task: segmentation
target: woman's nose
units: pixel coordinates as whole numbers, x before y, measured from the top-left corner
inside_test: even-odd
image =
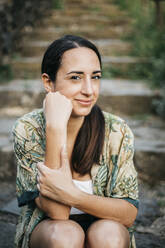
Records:
[[[82,84],[82,89],[81,90],[82,94],[91,95],[93,94],[93,89],[92,80],[88,78],[89,79],[85,79]]]

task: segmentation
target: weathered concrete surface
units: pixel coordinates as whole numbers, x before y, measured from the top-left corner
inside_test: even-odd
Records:
[[[16,167],[15,160],[13,152],[13,147],[12,143],[11,130],[13,125],[15,121],[15,117],[14,119],[7,119],[1,118],[0,121],[0,179],[1,181],[5,181],[13,178],[16,174]]]
[[[15,233],[16,225],[11,223],[7,223],[6,221],[0,221],[0,231],[1,229],[0,236],[0,248],[14,248],[14,237]]]
[[[145,84],[144,82],[119,79],[113,79],[111,80],[102,80],[101,84],[100,93],[100,98],[99,96],[98,104],[106,111],[113,113],[121,113],[127,115],[131,115],[151,112],[151,104],[152,100],[154,97],[154,92],[149,89]]]
[[[91,25],[81,25],[81,30],[80,27],[78,25],[74,24],[70,25],[67,27],[62,25],[58,27],[55,26],[55,24],[51,26],[48,26],[43,33],[41,28],[38,28],[35,32],[31,33],[29,31],[29,35],[32,35],[32,39],[35,40],[52,41],[61,36],[69,34],[83,36],[81,37],[86,37],[89,39],[98,39],[100,38],[105,39],[109,38],[114,39],[119,39],[121,36],[123,31],[126,30],[126,26],[124,25],[119,27],[119,26],[107,26],[105,31],[105,27],[101,25],[95,26],[93,24]],[[98,33],[99,31],[99,35]]]
[[[153,150],[152,152],[140,151],[135,151],[135,165],[139,173],[140,178],[152,185],[153,184],[154,184],[160,180],[164,180],[165,176],[165,168],[164,164],[165,158],[165,153],[157,153]]]
[[[18,206],[17,199],[15,198],[13,198],[10,202],[5,205],[5,206],[0,210],[4,212],[13,214],[18,215],[20,214],[20,208],[18,208]]]
[[[7,84],[0,85],[0,106],[1,108],[6,107],[18,107],[27,108],[27,107],[32,109],[34,108],[41,107],[43,99],[42,94],[44,94],[44,91],[43,86],[40,80],[22,80],[18,79],[20,80],[14,80]]]
[[[16,174],[16,165],[14,156],[12,147],[11,145],[0,149],[0,180],[3,181],[9,180],[13,178]]]
[[[16,197],[15,188],[16,188],[15,183],[15,179],[13,176],[12,180],[4,182],[0,181],[0,190],[1,188],[0,193],[0,210],[3,210],[1,209],[7,205],[10,201]]]
[[[137,169],[139,173],[139,177],[151,185],[152,185],[160,181],[165,179],[165,168],[164,164],[165,158],[165,135],[164,128],[165,130],[165,125],[164,121],[157,117],[151,116],[147,116],[140,120],[132,119],[127,117],[123,117],[131,128],[134,134],[135,138],[135,164]]]
[[[142,183],[142,181],[139,181],[140,199],[140,203],[139,212],[136,221],[136,230],[135,235],[137,243],[137,248],[146,248],[150,247],[155,248],[164,248],[165,242],[165,226],[164,222],[165,218],[165,190],[164,192],[165,181],[161,183],[158,183],[157,186],[151,188],[146,184]]]

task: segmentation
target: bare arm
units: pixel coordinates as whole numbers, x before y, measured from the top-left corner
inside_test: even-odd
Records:
[[[52,124],[52,119],[50,119],[50,115],[47,112],[46,135],[46,145],[45,164],[46,166],[52,169],[56,169],[60,168],[60,156],[61,148],[65,143],[66,145],[67,137],[67,123],[61,123],[56,120],[57,124],[55,125]],[[66,205],[60,203],[56,201],[43,196],[40,194],[38,198],[37,197],[35,201],[37,205],[37,206],[45,212],[46,212],[49,217],[53,219],[68,219],[69,217],[70,211],[70,207]],[[49,103],[48,101],[50,110],[51,111],[50,104],[54,104],[53,108],[55,106],[54,102],[50,103],[50,100]],[[53,115],[53,111],[49,113]],[[51,99],[53,96],[53,94],[51,94]],[[54,117],[58,118],[57,115]]]
[[[99,196],[87,194],[82,191],[76,190],[73,198],[72,199],[70,204],[74,207],[79,209],[92,215],[96,216],[100,218],[109,219],[119,222],[127,227],[133,226],[132,225],[135,220],[137,213],[137,208],[133,205],[125,200]]]
[[[61,147],[63,143],[66,138],[66,132],[63,130],[55,130],[51,128],[47,127],[46,130],[46,150],[45,161],[45,165],[53,169],[58,169],[60,166],[60,153]],[[45,213],[46,212],[49,217],[53,219],[68,219],[70,211],[70,207],[57,202],[49,199],[40,195],[35,201],[38,207],[42,209]]]

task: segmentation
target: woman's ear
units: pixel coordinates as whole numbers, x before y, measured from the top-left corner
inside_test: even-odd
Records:
[[[48,92],[53,92],[54,90],[54,84],[51,80],[48,74],[44,73],[42,75],[42,79],[44,87],[47,93]]]

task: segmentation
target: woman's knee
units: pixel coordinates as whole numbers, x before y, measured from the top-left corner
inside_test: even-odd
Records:
[[[78,247],[82,248],[84,244],[85,235],[83,230],[82,229],[79,224],[71,220],[67,220],[69,221],[57,221],[53,228],[51,237],[52,243],[59,244],[59,246],[60,248],[62,243],[62,247],[73,247],[77,248]],[[58,247],[57,245],[56,247]]]
[[[87,246],[89,248],[94,248],[92,247],[98,248],[96,247],[111,248],[128,248],[129,246],[129,233],[127,229],[121,224],[117,222],[109,220],[101,220],[97,221],[90,226],[87,232],[87,238],[86,236]]]
[[[82,229],[79,224],[71,220],[63,221],[58,220],[56,221],[50,220],[45,223],[44,223],[43,227],[37,230],[36,229],[36,233],[33,233],[31,243],[31,248],[44,247],[53,248],[64,247],[68,248],[69,247],[76,248],[78,247],[83,248],[85,235],[83,230]]]

